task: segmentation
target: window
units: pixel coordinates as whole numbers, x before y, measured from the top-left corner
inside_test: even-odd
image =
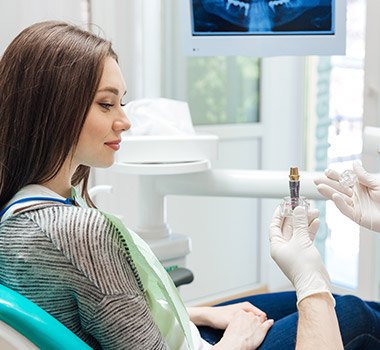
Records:
[[[314,158],[316,170],[321,171],[327,166],[341,171],[351,168],[353,160],[360,159],[362,147],[362,129],[363,107],[365,37],[366,0],[347,0],[347,49],[346,56],[323,57],[314,59],[312,65],[317,73],[314,82],[317,87],[315,108],[316,120],[315,138],[316,142]],[[356,289],[358,284],[359,232],[359,227],[349,219],[342,215],[331,201],[317,203],[322,214],[320,219],[325,219],[319,233],[320,247],[324,255],[327,268],[334,283],[345,288]],[[327,106],[325,116],[323,106]],[[322,166],[318,166],[318,162],[322,160]]]
[[[194,124],[199,125],[250,123],[257,123],[259,119],[259,111],[260,59],[240,56],[232,57],[217,56],[209,57],[186,57],[183,52],[178,14],[178,2],[164,1],[163,22],[163,30],[167,45],[164,49],[164,62],[166,74],[163,90],[166,97],[188,101]]]
[[[258,59],[246,57],[222,57],[221,56],[208,58],[187,58],[187,65],[188,76],[187,85],[187,97],[193,118],[193,123],[198,125],[203,124],[225,124],[259,122],[259,80],[260,64]]]

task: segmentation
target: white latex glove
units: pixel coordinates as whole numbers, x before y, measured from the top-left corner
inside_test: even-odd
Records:
[[[318,190],[321,194],[327,198],[332,200],[340,211],[346,216],[363,227],[380,232],[380,178],[367,172],[362,166],[358,160],[353,163],[353,171],[357,176],[358,180],[352,188],[343,186],[339,183],[340,173],[332,169],[327,169],[324,176],[314,180]]]
[[[319,220],[319,215],[320,213],[318,209],[309,209],[308,212],[308,231],[309,237],[311,241],[314,241],[315,236],[319,228],[320,221]],[[286,240],[290,240],[293,235],[293,218],[291,217],[286,217],[283,219],[282,228],[282,232],[283,236]]]
[[[305,298],[311,295],[321,293],[328,293],[335,305],[335,301],[331,293],[331,284],[330,279],[319,253],[310,237],[310,232],[315,230],[314,235],[319,226],[319,219],[315,219],[311,220],[310,225],[304,208],[300,207],[295,208],[293,212],[293,231],[291,237],[286,237],[284,227],[284,219],[281,215],[280,207],[278,207],[274,213],[270,227],[270,248],[271,256],[296,289],[297,297],[297,304]]]

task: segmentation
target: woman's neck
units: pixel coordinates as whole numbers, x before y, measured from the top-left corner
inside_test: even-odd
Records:
[[[66,198],[71,197],[71,179],[74,173],[76,168],[72,167],[69,162],[65,161],[65,162],[57,174],[51,179],[40,184],[48,188],[54,192]]]
[[[48,188],[54,192],[65,198],[67,198],[71,197],[71,185],[62,185],[61,183],[57,183],[53,180],[51,180],[40,184],[43,186]]]

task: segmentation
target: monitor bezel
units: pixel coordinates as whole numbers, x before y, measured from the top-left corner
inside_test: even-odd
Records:
[[[335,23],[334,34],[316,33],[311,35],[303,34],[277,34],[273,32],[269,35],[264,35],[254,34],[250,35],[244,34],[227,35],[222,33],[210,33],[210,35],[193,35],[192,24],[192,19],[191,0],[180,0],[180,24],[182,27],[182,37],[184,53],[189,56],[251,56],[255,57],[276,56],[298,56],[317,55],[321,56],[328,55],[344,55],[346,48],[346,0],[334,0],[333,22]]]

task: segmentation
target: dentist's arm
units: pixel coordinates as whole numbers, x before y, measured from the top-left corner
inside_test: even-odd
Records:
[[[319,192],[328,199],[332,200],[340,211],[346,216],[363,227],[380,232],[380,178],[373,174],[368,173],[361,165],[359,161],[353,162],[353,171],[357,177],[357,181],[352,188],[342,186],[339,181],[340,173],[332,169],[326,169],[325,175],[314,180]]]
[[[335,301],[331,294],[330,279],[318,251],[315,247],[310,237],[314,237],[319,225],[319,221],[316,217],[309,223],[305,210],[298,206],[294,211],[291,224],[292,232],[289,236],[289,218],[285,224],[278,207],[275,213],[270,226],[270,247],[272,257],[296,289],[299,314],[296,349],[300,350],[315,349],[337,350],[343,348],[339,327],[334,309]]]
[[[299,319],[298,323],[297,336],[296,350],[315,349],[338,350],[343,348],[337,319],[334,307],[334,303],[328,294],[324,293],[320,293],[311,295],[305,298],[298,303]]]

